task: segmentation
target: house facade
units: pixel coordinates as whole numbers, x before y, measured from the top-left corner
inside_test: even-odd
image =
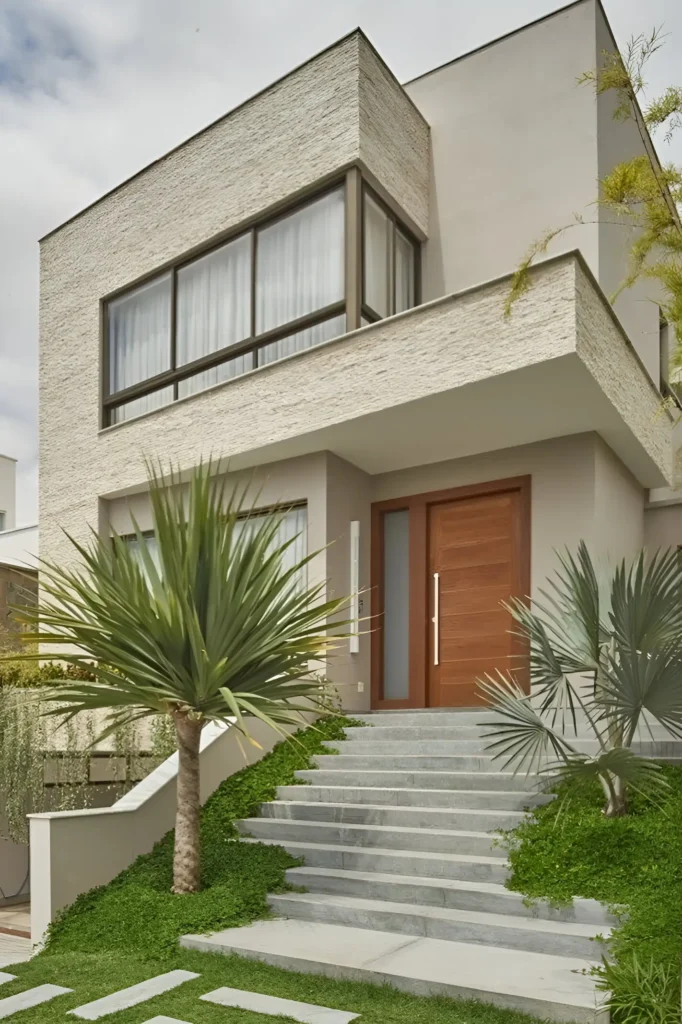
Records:
[[[619,161],[652,149],[632,123],[613,121],[613,100],[575,82],[616,45],[598,1],[583,0],[402,86],[361,31],[354,31],[133,177],[41,240],[40,473],[41,556],[57,561],[73,558],[63,531],[84,540],[91,526],[105,534],[151,528],[143,459],[159,458],[187,470],[211,455],[238,485],[250,483],[264,511],[283,503],[302,550],[317,551],[309,571],[335,596],[361,591],[353,606],[358,631],[328,666],[348,710],[472,706],[477,676],[508,667],[515,650],[502,600],[536,594],[555,565],[555,551],[585,541],[599,564],[634,555],[645,544],[682,544],[674,471],[674,416],[661,404],[666,378],[656,295],[637,287],[608,302],[627,265],[628,233],[593,210],[596,182]],[[591,210],[587,222],[556,239],[509,317],[503,313],[512,275],[534,238]]]

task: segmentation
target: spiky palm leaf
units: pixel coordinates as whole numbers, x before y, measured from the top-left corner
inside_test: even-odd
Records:
[[[282,558],[294,539],[278,545],[277,534],[281,513],[252,519],[252,529],[241,529],[244,517],[254,516],[243,492],[227,495],[224,483],[215,481],[210,463],[200,467],[185,490],[176,472],[164,477],[159,468],[150,467],[150,498],[158,556],[154,560],[139,529],[136,549],[118,536],[111,540],[93,533],[88,546],[72,541],[82,563],[68,569],[43,560],[41,564],[42,599],[39,608],[23,617],[39,627],[26,638],[42,645],[40,657],[76,664],[90,661],[96,682],[67,682],[43,694],[46,700],[58,699],[61,706],[50,713],[62,714],[102,708],[111,709],[110,729],[139,718],[185,709],[208,721],[236,718],[238,727],[245,729],[244,718],[252,714],[277,728],[296,720],[320,695],[320,683],[310,664],[325,658],[342,634],[338,616],[346,601],[323,599],[325,583],[303,588],[294,583],[314,554],[285,570]],[[50,654],[47,645],[61,649]]]
[[[210,462],[202,464],[184,484],[179,472],[163,473],[160,467],[148,466],[149,490],[157,554],[154,559],[136,523],[137,550],[124,540],[92,534],[88,545],[71,540],[79,561],[72,568],[41,560],[41,597],[38,609],[23,616],[35,627],[25,638],[42,645],[39,657],[77,664],[87,661],[95,682],[66,681],[40,694],[50,713],[70,717],[86,710],[107,709],[105,735],[125,724],[156,715],[171,715],[175,721],[183,770],[183,750],[198,769],[199,732],[204,721],[231,721],[248,736],[248,717],[258,719],[282,735],[314,707],[324,711],[326,694],[315,671],[345,634],[340,615],[346,599],[325,600],[325,582],[303,587],[298,579],[315,554],[286,569],[283,558],[294,539],[281,544],[277,537],[281,513],[256,518],[244,492],[230,493]],[[198,806],[191,822],[192,841],[198,846]],[[197,887],[198,851],[190,890]],[[180,811],[181,779],[178,775],[178,815]],[[198,802],[198,783],[191,798]]]
[[[661,552],[648,561],[642,553],[629,568],[621,562],[606,586],[600,585],[586,546],[582,542],[574,559],[569,553],[560,558],[560,569],[531,611],[521,600],[509,604],[520,634],[529,644],[532,700],[507,679],[487,677],[478,684],[501,718],[489,732],[489,749],[509,767],[546,770],[546,758],[553,750],[557,763],[551,768],[564,778],[599,777],[607,796],[613,793],[613,779],[621,779],[619,784],[638,786],[643,779],[654,779],[657,768],[628,749],[647,713],[661,722],[672,735],[682,736],[682,573],[677,552]],[[567,714],[576,734],[579,713],[591,728],[599,749],[594,758],[577,751],[566,739]]]

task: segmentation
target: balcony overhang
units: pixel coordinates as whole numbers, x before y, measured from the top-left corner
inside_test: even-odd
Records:
[[[507,318],[502,310],[510,279],[497,280],[413,309],[292,357],[104,435],[102,464],[107,465],[107,447],[135,443],[146,452],[158,451],[181,462],[188,423],[206,453],[219,451],[234,470],[328,449],[372,474],[492,451],[576,433],[598,432],[645,488],[669,484],[672,471],[671,418],[606,299],[578,252],[572,252],[546,261],[532,270],[528,289]]]

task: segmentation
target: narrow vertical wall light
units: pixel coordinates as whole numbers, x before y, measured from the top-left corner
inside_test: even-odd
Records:
[[[359,654],[359,583],[360,577],[359,564],[360,542],[360,521],[350,521],[350,593],[351,597],[350,606],[350,630],[349,649],[351,654]]]

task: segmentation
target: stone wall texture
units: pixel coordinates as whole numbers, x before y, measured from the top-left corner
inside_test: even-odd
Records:
[[[673,473],[671,440],[672,434],[672,418],[662,403],[662,399],[625,332],[615,320],[610,306],[596,289],[578,260],[574,262],[575,273],[577,352],[581,359],[627,425],[643,444],[666,478],[671,479]]]
[[[397,202],[400,208],[408,213],[417,231],[425,237],[428,233],[428,203],[431,162],[430,153],[430,130],[427,122],[366,39],[360,36],[359,104],[360,108],[360,155],[362,163]]]
[[[98,438],[102,298],[271,210],[280,208],[302,191],[329,180],[352,164],[367,165],[384,190],[420,230],[426,228],[428,197],[428,126],[361,32],[354,32],[177,148],[45,238],[41,245],[40,370],[41,529],[46,553],[51,553],[51,522],[96,523],[99,515],[95,495],[116,487],[122,465],[106,464],[108,448],[117,449],[119,444]],[[121,440],[121,451],[152,453],[163,449],[145,428]],[[264,408],[249,404],[251,444],[264,426]],[[209,434],[221,449],[229,431],[215,422]],[[201,406],[194,405],[184,413],[193,423]],[[188,453],[201,436],[191,427]],[[226,397],[228,406],[234,409],[234,394]]]
[[[576,257],[570,254],[533,270],[531,286],[509,319],[501,313],[509,280],[499,281],[419,307],[215,387],[153,413],[100,432],[96,429],[97,377],[73,378],[67,387],[44,381],[42,402],[43,434],[50,438],[42,453],[41,492],[41,548],[47,558],[67,556],[61,526],[82,537],[87,523],[99,526],[100,496],[130,493],[144,487],[143,456],[161,457],[187,467],[210,455],[232,460],[232,465],[249,466],[249,453],[369,414],[563,356],[582,359],[652,459],[665,471],[670,449],[670,424],[660,415],[655,392],[601,296],[584,274]],[[418,338],[419,360],[413,359]]]

